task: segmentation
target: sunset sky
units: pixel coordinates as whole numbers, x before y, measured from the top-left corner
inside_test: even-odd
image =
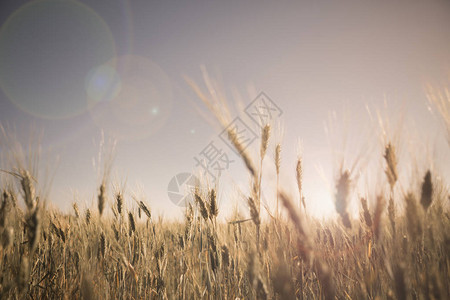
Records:
[[[239,194],[229,187],[235,184],[245,190],[249,181],[243,162],[219,137],[222,130],[184,79],[190,78],[206,91],[202,69],[221,85],[229,101],[232,116],[240,118],[259,135],[258,128],[242,111],[260,92],[264,93],[283,111],[274,124],[281,122],[284,128],[283,140],[275,127],[264,166],[268,183],[274,179],[273,152],[276,142],[283,141],[281,180],[295,193],[295,164],[300,141],[304,167],[304,188],[307,204],[313,214],[323,217],[333,211],[332,188],[337,165],[335,161],[343,151],[349,168],[357,155],[362,155],[358,165],[362,170],[374,168],[382,175],[381,137],[376,116],[377,111],[391,121],[389,134],[401,136],[400,151],[405,159],[414,148],[416,166],[400,159],[400,171],[406,179],[417,169],[420,173],[430,166],[439,174],[450,176],[450,155],[443,128],[435,111],[430,110],[424,90],[426,84],[444,86],[450,84],[450,2],[445,0],[413,1],[135,1],[113,0],[69,1],[0,1],[0,123],[14,133],[25,144],[32,129],[42,133],[41,173],[48,169],[53,178],[49,201],[67,211],[75,198],[87,205],[95,200],[100,177],[93,160],[97,161],[102,134],[117,141],[116,154],[111,173],[111,182],[125,187],[126,197],[144,195],[154,211],[167,217],[179,216],[182,209],[171,202],[167,193],[168,184],[175,174],[197,170],[195,158],[212,141],[233,160],[228,171],[224,172],[219,186],[221,208],[230,211]],[[357,183],[363,185],[368,180],[384,187],[384,177],[361,174]],[[273,192],[269,188],[266,195],[269,206],[273,204]],[[251,146],[256,156],[259,138]],[[347,134],[347,148],[339,145]],[[8,147],[0,143],[0,151],[5,154]],[[331,131],[331,142],[326,133],[325,123]],[[337,121],[329,122],[334,113]],[[8,165],[2,160],[0,167]]]

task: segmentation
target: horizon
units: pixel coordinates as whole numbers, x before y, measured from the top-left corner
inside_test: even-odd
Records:
[[[132,202],[132,196],[143,197],[156,215],[164,215],[166,219],[179,218],[184,210],[172,202],[167,187],[176,174],[199,172],[196,157],[213,141],[234,161],[222,175],[219,185],[219,204],[223,211],[231,213],[240,191],[248,193],[248,177],[242,160],[220,136],[223,130],[187,82],[188,77],[205,91],[204,68],[212,82],[228,100],[231,120],[237,117],[255,132],[255,139],[249,149],[258,154],[261,130],[244,109],[263,92],[282,112],[272,119],[272,135],[263,167],[266,172],[262,180],[273,178],[275,173],[273,158],[275,143],[282,142],[281,178],[289,193],[296,195],[295,165],[300,145],[303,162],[304,193],[309,213],[319,218],[336,216],[333,197],[337,171],[342,157],[346,159],[343,168],[350,168],[356,160],[356,182],[373,204],[375,195],[371,189],[385,187],[382,134],[377,113],[388,123],[387,134],[398,143],[401,181],[406,186],[422,178],[427,168],[446,179],[450,174],[450,158],[445,133],[437,112],[427,100],[425,87],[448,88],[450,77],[450,3],[443,1],[414,1],[390,3],[362,3],[355,1],[327,4],[323,1],[284,2],[285,7],[268,2],[250,1],[229,4],[198,1],[189,4],[116,1],[5,1],[0,5],[0,121],[25,146],[31,132],[43,132],[41,143],[40,173],[49,168],[54,178],[49,196],[50,203],[65,211],[70,211],[73,200],[95,205],[104,161],[98,159],[102,139],[106,144],[114,138],[117,142],[109,183],[121,187],[126,183],[126,200]],[[1,168],[15,166],[3,156],[8,156],[5,145],[1,143]],[[274,205],[274,187],[270,185],[264,190],[269,207]],[[239,201],[240,209],[248,215],[247,201]],[[358,211],[358,201],[353,201],[353,212]],[[278,121],[282,124],[283,135],[279,133]],[[8,175],[0,174],[2,182]],[[329,131],[329,142],[324,127]]]

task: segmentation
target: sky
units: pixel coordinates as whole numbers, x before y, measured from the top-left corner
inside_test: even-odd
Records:
[[[68,212],[74,199],[88,207],[96,204],[96,195],[111,140],[117,141],[109,181],[116,189],[125,188],[126,199],[145,199],[155,212],[168,218],[180,216],[184,208],[172,203],[167,187],[175,175],[202,170],[196,160],[211,142],[232,161],[220,177],[219,200],[222,211],[231,212],[236,200],[245,212],[243,196],[248,190],[249,178],[242,161],[220,138],[221,128],[187,83],[186,78],[193,79],[205,92],[204,69],[219,86],[228,99],[232,115],[251,128],[257,137],[248,150],[257,155],[261,128],[245,114],[245,108],[262,92],[280,109],[273,119],[272,139],[263,165],[266,187],[264,201],[273,208],[275,169],[273,165],[273,150],[277,142],[282,142],[281,182],[295,197],[295,166],[299,147],[303,159],[304,193],[310,213],[319,216],[331,215],[333,184],[341,156],[346,158],[344,166],[350,168],[356,161],[355,184],[383,187],[382,140],[376,115],[389,120],[388,134],[394,138],[401,136],[399,170],[406,178],[429,167],[448,179],[450,160],[444,131],[437,115],[429,106],[424,90],[426,84],[444,86],[450,84],[450,2],[442,0],[418,1],[136,1],[112,0],[73,1],[69,0],[5,1],[0,3],[0,123],[25,144],[31,132],[42,132],[39,172],[47,174],[44,180],[51,183],[48,198],[52,204]],[[0,144],[2,156],[6,157],[8,145]],[[378,170],[372,176],[359,170]],[[405,157],[410,157],[415,163],[410,165]],[[2,158],[2,168],[10,165]],[[277,127],[280,122],[282,135]]]

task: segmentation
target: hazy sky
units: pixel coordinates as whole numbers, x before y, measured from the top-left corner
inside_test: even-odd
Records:
[[[331,111],[337,113],[338,124],[347,124],[349,160],[361,152],[375,155],[374,160],[362,159],[362,166],[372,164],[381,169],[380,139],[366,109],[385,111],[384,102],[394,125],[404,116],[402,136],[407,140],[401,150],[406,153],[411,149],[417,149],[418,168],[424,168],[424,162],[430,162],[442,174],[449,176],[449,152],[439,120],[428,110],[424,89],[425,83],[448,84],[450,71],[450,1],[143,1],[100,0],[84,1],[0,1],[0,123],[14,128],[19,138],[25,141],[31,127],[43,130],[41,166],[53,169],[54,177],[50,201],[67,210],[76,194],[82,203],[94,201],[99,177],[92,160],[98,157],[101,132],[118,140],[111,181],[126,186],[127,198],[134,191],[142,191],[153,209],[167,216],[177,216],[181,210],[168,199],[167,186],[174,174],[195,170],[195,158],[212,140],[234,161],[224,176],[224,183],[234,180],[244,187],[248,181],[242,162],[218,137],[221,130],[204,119],[195,107],[205,109],[182,76],[188,76],[204,87],[200,66],[204,65],[212,77],[218,80],[231,100],[238,92],[245,107],[262,90],[284,111],[279,119],[284,125],[282,183],[294,187],[297,140],[301,141],[303,150],[305,195],[312,211],[318,215],[327,214],[332,208],[329,186],[336,168],[324,127]],[[273,181],[273,143],[265,162],[268,183]],[[230,209],[234,194],[224,188],[220,199],[223,209]],[[243,115],[242,108],[235,106],[232,116]],[[413,170],[407,165],[402,170],[409,175]],[[267,202],[273,203],[273,196],[268,191]],[[338,132],[338,137],[343,137],[345,132]],[[321,169],[328,181],[322,179]]]

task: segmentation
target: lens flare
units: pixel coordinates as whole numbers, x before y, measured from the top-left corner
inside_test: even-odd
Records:
[[[159,130],[164,124],[170,114],[172,106],[172,91],[169,79],[163,70],[149,59],[140,56],[126,55],[112,60],[106,64],[99,67],[90,80],[93,92],[94,97],[90,98],[91,116],[98,126],[119,139],[132,140],[145,138]]]
[[[115,57],[115,44],[113,36],[108,26],[102,18],[88,6],[76,1],[42,0],[44,1],[34,1],[24,5],[11,15],[3,25],[0,32],[0,86],[10,100],[19,108],[33,115],[47,119],[61,119],[75,116],[86,111],[88,107],[87,91],[97,97],[105,97],[104,92],[100,86],[102,80],[110,80],[115,79],[114,73],[106,76],[100,72],[94,73],[101,76],[90,83],[89,87],[86,91],[86,78],[95,66],[101,65]]]
[[[86,81],[86,90],[88,97],[91,101],[97,102],[102,101],[109,101],[113,99],[119,93],[121,88],[120,77],[113,66],[107,65],[102,65],[96,68],[95,68],[89,72]]]

